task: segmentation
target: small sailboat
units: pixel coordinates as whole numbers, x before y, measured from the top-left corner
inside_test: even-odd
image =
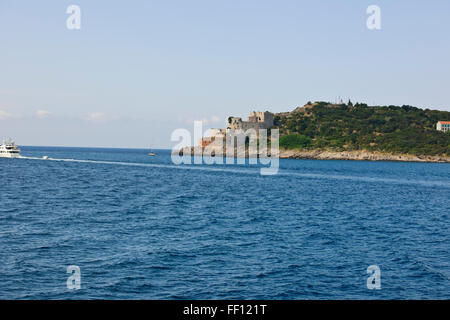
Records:
[[[149,156],[156,156],[157,154],[153,152],[152,153],[152,149],[150,149],[148,155]]]

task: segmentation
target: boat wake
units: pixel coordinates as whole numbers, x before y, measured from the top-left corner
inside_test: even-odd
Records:
[[[174,165],[166,164],[144,163],[96,160],[70,159],[53,158],[45,156],[40,158],[38,157],[30,157],[20,156],[21,159],[48,161],[83,163],[98,164],[127,166],[138,167],[161,168],[184,170],[192,170],[216,172],[236,173],[241,174],[259,175],[260,171],[258,167],[251,168],[247,167],[231,168],[229,166],[221,168],[217,166],[199,165]],[[332,180],[341,180],[356,181],[374,183],[409,185],[418,185],[428,187],[445,187],[450,188],[450,182],[442,181],[430,181],[410,179],[382,178],[363,176],[337,175],[306,173],[301,173],[293,171],[280,169],[277,175],[270,176],[274,178],[290,176],[288,177],[296,177],[317,180],[317,179]]]
[[[221,172],[244,173],[251,174],[260,173],[258,168],[253,169],[247,168],[241,170],[237,169],[210,167],[198,165],[174,165],[162,164],[146,163],[124,162],[113,161],[95,160],[69,159],[52,158],[26,157],[21,156],[21,159],[35,160],[52,161],[64,162],[87,163],[100,164],[129,166],[140,167],[166,168],[170,169],[195,170]]]

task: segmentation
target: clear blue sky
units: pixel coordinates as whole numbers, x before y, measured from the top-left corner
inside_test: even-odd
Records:
[[[246,117],[251,110],[288,111],[311,100],[335,100],[339,97],[370,104],[406,104],[450,111],[450,0],[420,1],[402,0],[390,1],[338,0],[292,1],[275,0],[105,1],[96,0],[50,1],[0,1],[0,136],[12,136],[20,145],[50,145],[128,147],[171,147],[170,136],[173,129],[181,127],[191,129],[193,120],[208,119],[207,126],[222,127],[228,115]],[[381,7],[382,30],[372,32],[366,28],[366,8],[373,3]],[[66,9],[71,3],[81,7],[81,30],[67,30],[66,25]]]

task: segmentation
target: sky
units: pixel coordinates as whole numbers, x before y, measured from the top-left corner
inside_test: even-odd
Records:
[[[421,1],[405,0],[388,1],[342,0],[208,0],[172,1],[42,0],[38,1],[0,0],[0,137],[12,137],[20,145],[146,148],[171,148],[177,143],[170,140],[173,129],[185,128],[193,132],[193,120],[202,120],[204,128],[225,126],[227,116],[247,117],[251,111],[289,111],[310,101],[335,101],[339,98],[376,105],[412,105],[418,107],[450,111],[450,41],[450,0]],[[381,8],[381,30],[369,30],[365,24],[369,16],[366,11],[370,4]],[[69,30],[65,23],[70,15],[65,12],[70,5],[78,5],[81,11],[81,30]]]

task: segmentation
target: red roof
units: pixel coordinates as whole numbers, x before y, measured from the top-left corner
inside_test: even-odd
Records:
[[[439,121],[439,123],[444,124],[450,124],[450,121]]]

